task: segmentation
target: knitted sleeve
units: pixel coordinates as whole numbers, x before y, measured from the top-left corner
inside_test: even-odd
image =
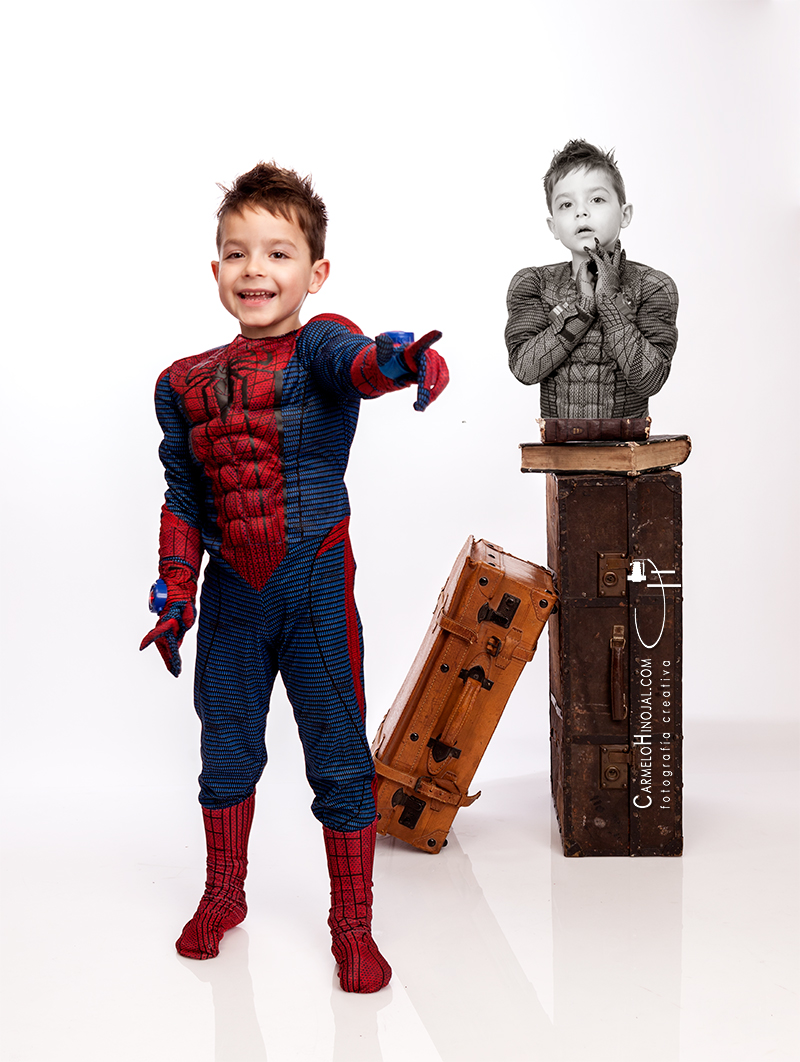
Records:
[[[505,338],[511,372],[525,385],[537,384],[550,375],[561,364],[580,341],[581,337],[572,340],[559,334],[547,316],[552,308],[544,298],[544,273],[540,267],[527,267],[517,272],[511,281],[507,297],[508,320],[505,332]]]
[[[611,356],[624,376],[630,391],[644,399],[658,392],[668,377],[677,343],[678,333],[676,322],[678,306],[678,294],[676,286],[670,276],[643,266],[635,284],[630,289],[624,284],[634,311],[633,320],[623,313],[613,299],[601,298],[597,300],[599,317],[603,333],[603,351]]]

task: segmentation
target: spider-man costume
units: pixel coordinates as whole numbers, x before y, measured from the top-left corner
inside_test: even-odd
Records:
[[[288,335],[263,339],[236,338],[230,345],[176,362],[160,376],[156,388],[156,411],[165,436],[159,450],[168,486],[162,511],[159,572],[167,585],[167,599],[156,628],[143,640],[142,649],[154,640],[172,673],[180,673],[179,644],[194,619],[194,599],[203,549],[209,554],[201,597],[194,703],[202,724],[200,792],[209,849],[207,889],[200,906],[178,942],[180,952],[200,959],[214,956],[224,931],[245,918],[243,882],[254,789],[267,760],[264,736],[270,692],[280,670],[297,721],[305,755],[307,777],[316,797],[311,808],[324,827],[333,894],[330,922],[343,988],[372,992],[386,983],[391,972],[369,936],[374,828],[373,763],[365,732],[361,627],[353,595],[355,566],[348,536],[349,504],[343,478],[362,400],[403,388],[418,379],[421,407],[437,396],[449,379],[444,361],[428,345],[441,335],[434,332],[399,353],[383,335],[373,342],[344,318],[324,314]],[[351,894],[355,865],[362,884]]]

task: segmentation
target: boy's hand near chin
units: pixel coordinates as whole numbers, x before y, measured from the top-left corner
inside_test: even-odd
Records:
[[[580,304],[583,309],[593,314],[595,313],[596,278],[596,274],[590,267],[591,263],[590,260],[586,260],[579,266],[575,279],[575,283],[577,288]]]
[[[622,290],[621,278],[626,258],[619,239],[617,239],[611,252],[606,251],[595,238],[595,248],[584,247],[584,251],[589,255],[589,262],[582,264],[579,274],[583,270],[584,266],[596,273],[596,279],[594,285],[594,292],[597,297],[612,297]]]

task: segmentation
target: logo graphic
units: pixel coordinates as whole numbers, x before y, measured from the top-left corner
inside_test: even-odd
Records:
[[[639,629],[636,609],[634,609],[634,623],[637,635],[643,647],[647,649],[653,649],[659,642],[664,630],[666,619],[666,588],[680,588],[682,583],[674,582],[664,582],[661,576],[677,574],[675,570],[660,570],[653,561],[648,558],[632,561],[632,570],[627,580],[634,583],[644,582],[648,588],[660,588],[662,598],[662,616],[661,627],[655,641],[649,644],[643,638]],[[652,570],[647,574],[646,565],[650,565]],[[648,581],[653,577],[658,579],[654,582]]]

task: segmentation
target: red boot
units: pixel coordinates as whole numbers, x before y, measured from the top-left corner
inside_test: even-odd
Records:
[[[247,868],[247,844],[254,811],[254,794],[246,800],[232,807],[221,809],[203,809],[207,849],[207,874],[205,891],[195,914],[185,927],[175,946],[181,955],[198,960],[216,957],[219,952],[219,943],[225,931],[242,922],[248,912],[243,886]]]
[[[371,935],[372,905],[372,872],[376,835],[376,822],[364,830],[351,832],[337,832],[324,827],[325,846],[331,883],[331,908],[328,922],[332,937],[332,952],[339,966],[339,976],[342,989],[349,992],[368,993],[378,991],[390,982],[391,968],[381,954]]]

